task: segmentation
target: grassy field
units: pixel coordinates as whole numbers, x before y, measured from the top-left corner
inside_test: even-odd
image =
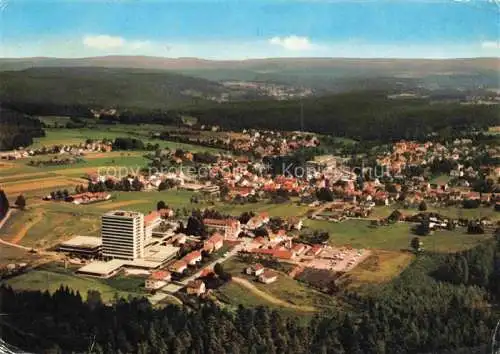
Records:
[[[364,284],[374,283],[376,284],[388,282],[398,275],[412,262],[415,257],[412,253],[391,251],[376,250],[365,260],[343,276],[341,280],[349,286],[357,286]]]
[[[103,301],[108,302],[113,300],[117,296],[127,298],[128,296],[137,297],[145,295],[140,288],[143,284],[143,279],[137,278],[129,278],[103,279],[85,277],[78,275],[74,275],[73,270],[51,265],[47,265],[1,282],[9,285],[16,290],[36,290],[43,291],[47,290],[52,293],[56,291],[61,285],[67,286],[75,291],[79,291],[84,300],[88,290],[95,290],[100,291]]]
[[[444,174],[440,174],[433,177],[430,182],[432,184],[438,184],[440,185],[448,183],[450,179],[449,175]]]
[[[458,218],[477,219],[487,217],[493,220],[500,220],[500,213],[496,212],[493,207],[481,207],[473,209],[465,209],[457,206],[441,207],[436,207],[428,204],[427,212],[435,212],[451,218]],[[401,205],[392,205],[390,206],[376,206],[373,210],[371,217],[384,218],[389,216],[396,208],[405,214],[413,214],[421,212],[415,208],[404,209]]]
[[[98,215],[86,215],[81,213],[69,212],[62,212],[54,211],[49,208],[45,209],[36,208],[14,214],[11,217],[0,231],[0,237],[5,240],[29,247],[42,248],[52,247],[62,241],[70,238],[76,235],[82,235],[97,236],[99,233],[99,219]]]
[[[307,220],[303,224],[313,229],[327,230],[330,234],[330,243],[337,246],[348,245],[357,248],[369,248],[399,251],[408,249],[411,238],[415,236],[411,231],[411,225],[407,223],[398,223],[387,226],[371,227],[369,221],[361,220],[349,220],[339,223],[325,221]],[[454,252],[474,247],[478,244],[492,237],[491,235],[469,235],[458,229],[455,231],[439,231],[430,236],[420,237],[424,244],[424,248],[430,251],[443,252]]]
[[[24,250],[14,247],[2,244],[0,244],[0,265],[6,265],[12,263],[30,263],[35,262],[40,259],[38,255],[27,252]]]
[[[267,201],[261,201],[257,203],[248,203],[241,205],[236,204],[218,203],[216,204],[216,208],[222,212],[233,215],[239,215],[244,212],[248,211],[252,211],[256,213],[263,212],[268,212],[270,216],[301,216],[305,215],[309,208],[309,207],[303,205],[299,206],[292,202],[277,204],[268,203]]]

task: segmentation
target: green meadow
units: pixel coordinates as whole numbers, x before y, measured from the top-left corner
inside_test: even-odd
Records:
[[[412,224],[402,222],[386,226],[380,226],[374,227],[370,225],[370,221],[364,220],[348,220],[338,223],[326,221],[310,220],[305,220],[304,225],[312,229],[325,230],[330,233],[330,244],[337,246],[350,245],[355,248],[368,248],[390,250],[408,250],[411,239],[416,236],[411,232]],[[437,252],[455,252],[471,248],[486,240],[491,239],[492,235],[470,235],[466,233],[464,229],[458,229],[454,231],[443,230],[434,232],[432,235],[419,237],[424,245],[424,249]]]

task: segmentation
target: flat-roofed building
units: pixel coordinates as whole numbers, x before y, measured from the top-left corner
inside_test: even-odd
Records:
[[[80,256],[89,257],[97,257],[101,254],[102,250],[102,240],[100,237],[84,236],[76,236],[71,239],[67,241],[62,242],[58,247],[58,251],[73,254]]]
[[[153,232],[153,230],[161,225],[162,221],[161,214],[157,211],[153,211],[145,216],[144,219],[144,229],[145,245],[151,243]]]
[[[144,257],[144,214],[130,211],[122,211],[118,210],[105,213],[101,218],[101,231],[103,256],[108,257],[127,260],[133,260]]]

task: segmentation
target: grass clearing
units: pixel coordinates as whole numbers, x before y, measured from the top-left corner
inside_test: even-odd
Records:
[[[311,288],[304,284],[293,279],[280,272],[276,282],[269,284],[265,284],[255,281],[254,277],[243,274],[243,270],[249,265],[235,258],[232,258],[223,263],[224,270],[230,273],[235,277],[243,279],[249,282],[251,286],[247,286],[244,282],[233,281],[218,289],[217,292],[223,294],[221,300],[227,302],[227,299],[231,299],[231,304],[254,304],[271,303],[274,307],[278,307],[298,310],[302,312],[316,312],[329,309],[337,305],[334,297],[322,293]],[[235,286],[243,288],[244,292],[239,294],[238,297],[234,297],[234,292],[239,292],[240,289],[235,289]],[[251,287],[255,287],[258,291],[252,291]]]
[[[467,209],[457,206],[440,207],[427,204],[427,208],[426,212],[434,212],[455,219],[459,218],[476,219],[487,217],[495,221],[500,221],[500,213],[496,212],[493,207],[486,207],[482,206],[474,209]],[[386,218],[396,209],[405,214],[414,214],[422,212],[415,208],[404,209],[402,205],[397,204],[389,206],[375,206],[370,216],[377,218]]]
[[[247,203],[242,205],[238,204],[218,203],[217,202],[216,209],[224,213],[237,216],[244,212],[248,212],[252,211],[256,213],[264,212],[268,212],[270,216],[280,216],[284,217],[291,216],[304,216],[309,209],[309,207],[302,205],[298,205],[292,202],[285,203],[279,204],[274,204],[270,203],[266,200],[255,203]]]
[[[114,284],[105,280],[97,278],[85,277],[73,274],[73,270],[66,269],[52,265],[47,265],[1,282],[10,286],[16,290],[26,290],[43,291],[48,290],[51,294],[63,286],[67,286],[75,291],[79,291],[83,299],[86,299],[88,290],[96,290],[100,292],[104,302],[111,302],[117,296],[127,298],[128,296],[137,297],[146,295],[140,292],[140,288],[134,288],[135,291],[127,291],[121,290],[119,284]],[[109,284],[119,286],[117,288]]]
[[[64,211],[55,211],[47,208],[42,210],[36,209],[29,209],[22,212],[20,211],[12,215],[0,231],[0,237],[7,241],[16,242],[26,247],[43,248],[51,247],[76,235],[99,236],[100,219],[98,214],[90,215]]]
[[[430,182],[432,184],[436,184],[443,185],[449,182],[450,178],[450,176],[445,174],[439,174],[432,178]]]
[[[0,265],[6,265],[12,263],[29,263],[36,262],[40,258],[38,255],[28,252],[25,250],[15,247],[3,244],[0,244]]]
[[[385,251],[377,250],[365,260],[343,276],[339,281],[347,281],[350,286],[357,286],[361,284],[372,283],[378,284],[388,282],[397,276],[413,261],[415,257],[412,253],[406,252]]]

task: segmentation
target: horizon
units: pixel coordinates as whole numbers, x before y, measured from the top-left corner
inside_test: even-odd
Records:
[[[216,2],[211,0],[170,1],[118,2],[86,1],[65,2],[56,0],[40,2],[26,0],[14,2],[0,2],[1,17],[0,57],[9,59],[42,57],[75,59],[104,56],[139,56],[169,58],[193,58],[209,60],[239,60],[277,58],[347,58],[370,59],[437,59],[498,58],[500,54],[498,27],[499,6],[493,1],[486,0],[468,1],[446,0],[379,1],[367,0],[345,1],[317,0],[290,1],[268,0],[242,1],[228,0]]]
[[[82,60],[102,58],[144,58],[155,59],[178,60],[193,60],[215,62],[236,62],[253,61],[276,60],[359,60],[388,61],[394,60],[405,61],[442,61],[465,60],[500,60],[500,56],[455,57],[443,58],[437,58],[415,57],[411,58],[399,57],[304,57],[261,57],[237,59],[217,59],[198,57],[174,57],[147,55],[115,55],[111,54],[109,55],[86,56],[80,57],[68,57],[46,56],[20,57],[0,57],[0,60],[40,60],[44,59],[49,60]]]

